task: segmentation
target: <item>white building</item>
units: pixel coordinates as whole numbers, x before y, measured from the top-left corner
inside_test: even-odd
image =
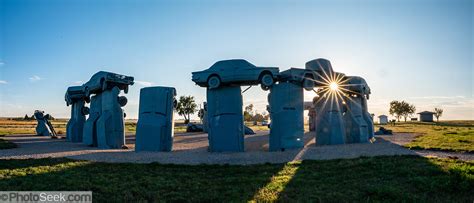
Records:
[[[379,117],[378,115],[379,120],[379,124],[387,124],[388,122],[388,116],[384,115],[380,115]]]

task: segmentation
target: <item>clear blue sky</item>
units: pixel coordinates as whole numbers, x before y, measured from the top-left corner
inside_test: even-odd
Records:
[[[96,71],[103,70],[134,76],[137,81],[128,94],[129,102],[125,109],[130,117],[137,118],[139,89],[146,85],[175,86],[179,95],[194,95],[200,103],[205,99],[205,90],[195,85],[191,80],[191,72],[207,68],[218,60],[233,58],[244,58],[257,65],[268,66],[278,66],[282,70],[292,67],[303,67],[306,61],[316,58],[326,58],[331,60],[336,71],[364,77],[372,88],[369,110],[377,115],[388,114],[388,103],[394,99],[405,100],[416,105],[418,111],[441,107],[445,109],[444,119],[474,119],[473,78],[473,14],[474,6],[471,0],[462,0],[332,1],[151,1],[120,0],[116,1],[52,0],[33,1],[15,0],[0,0],[0,116],[22,116],[39,108],[57,117],[69,117],[69,109],[63,100],[66,87],[87,81]],[[266,104],[266,93],[255,87],[244,95],[245,104],[254,103],[259,111],[263,111]],[[305,98],[311,99],[309,92]]]

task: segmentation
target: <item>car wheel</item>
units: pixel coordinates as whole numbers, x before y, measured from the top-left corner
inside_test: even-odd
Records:
[[[221,81],[219,77],[215,75],[213,76],[212,76],[208,79],[207,84],[208,82],[208,86],[210,89],[214,89],[219,87],[221,83]]]
[[[303,79],[303,80],[302,84],[305,90],[310,91],[314,89],[315,83],[311,78],[307,78]]]
[[[84,99],[86,103],[90,103],[90,97],[88,96],[84,98]]]
[[[118,104],[122,107],[126,105],[128,101],[126,97],[124,96],[119,96],[118,99]]]
[[[260,81],[261,85],[268,87],[272,86],[274,84],[274,80],[272,75],[269,73],[264,73],[266,74],[262,75]]]
[[[84,115],[88,115],[90,113],[90,109],[87,107],[83,107],[82,110],[82,114]]]

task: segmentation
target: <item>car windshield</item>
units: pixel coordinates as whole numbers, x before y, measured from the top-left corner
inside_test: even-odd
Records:
[[[217,62],[209,68],[209,70],[226,69],[239,68],[244,68],[255,67],[254,65],[245,60],[226,60],[224,61],[219,61]]]

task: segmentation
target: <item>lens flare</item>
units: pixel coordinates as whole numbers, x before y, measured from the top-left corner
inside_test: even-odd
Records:
[[[338,90],[339,86],[336,82],[331,82],[329,86],[329,88],[333,91],[334,91]]]

